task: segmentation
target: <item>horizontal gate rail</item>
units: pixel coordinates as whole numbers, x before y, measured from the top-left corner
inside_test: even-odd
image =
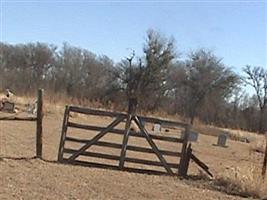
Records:
[[[160,119],[151,117],[138,116],[138,115],[136,116],[142,121],[144,121],[148,123],[157,123],[162,125],[181,127],[185,128],[187,125],[186,123],[178,122],[167,120]]]
[[[86,156],[87,156],[91,157],[107,159],[119,161],[120,160],[120,156],[113,155],[101,153],[91,152],[83,152],[79,155]],[[125,157],[124,161],[128,162],[140,164],[150,165],[154,166],[158,166],[163,167],[162,163],[155,161],[141,159],[135,158]],[[67,153],[72,154],[77,152],[77,150],[66,148],[64,149],[64,153]],[[171,168],[175,168],[178,169],[179,165],[174,163],[168,163],[168,164]]]
[[[4,121],[37,121],[37,117],[18,117],[14,116],[16,117],[12,116],[7,116],[9,117],[0,117],[0,122],[1,120]]]
[[[127,114],[123,113],[114,112],[98,110],[86,108],[79,107],[73,106],[69,106],[69,110],[72,112],[73,112],[89,115],[96,115],[100,116],[115,117],[122,116],[127,117]]]
[[[88,130],[97,131],[101,131],[106,129],[106,127],[102,127],[89,125],[85,125],[72,122],[68,122],[67,126],[69,127],[81,129]],[[166,141],[170,142],[183,143],[184,140],[180,138],[170,137],[166,136],[162,136],[149,134],[149,136],[153,139],[159,140]],[[122,135],[124,134],[124,130],[120,129],[114,129],[114,128],[109,130],[109,133],[119,134]],[[130,131],[130,136],[139,137],[144,138],[144,136],[134,132],[135,131]]]
[[[126,113],[116,112],[107,111],[91,109],[89,108],[85,108],[74,106],[69,106],[69,110],[72,112],[74,112],[89,115],[94,115],[111,117],[115,117],[122,116],[127,117],[127,115]],[[141,121],[145,121],[148,123],[156,123],[164,125],[174,126],[186,128],[185,127],[188,125],[185,123],[168,120],[159,119],[159,118],[150,117],[138,116],[137,114],[137,116]]]
[[[86,161],[79,161],[75,160],[71,162],[71,164],[80,166],[91,167],[95,167],[105,169],[119,170],[121,171],[121,169],[119,169],[117,165],[105,164]],[[161,175],[168,175],[168,173],[161,171],[154,170],[148,169],[141,169],[130,167],[124,167],[122,170],[125,171],[137,173],[141,173]],[[62,160],[62,164],[63,163],[69,164],[70,163],[68,159],[63,158]]]
[[[107,147],[119,149],[123,148],[121,144],[107,142],[101,141],[99,141],[93,144],[97,146]],[[146,153],[153,153],[154,155],[154,151],[151,149],[143,147],[134,146],[128,145],[126,150],[135,151]],[[176,157],[180,157],[181,155],[181,153],[179,152],[170,151],[166,150],[160,150],[160,153],[164,155]],[[85,143],[90,142],[90,140],[80,139],[71,137],[67,136],[69,137],[66,137],[66,141],[81,143]]]

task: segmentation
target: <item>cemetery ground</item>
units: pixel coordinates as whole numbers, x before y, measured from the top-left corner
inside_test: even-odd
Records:
[[[0,121],[0,174],[1,178],[0,191],[0,199],[223,199],[264,198],[267,194],[267,184],[263,182],[259,175],[263,159],[263,155],[260,151],[253,151],[252,144],[234,140],[227,140],[227,148],[219,147],[213,144],[217,143],[216,129],[212,132],[210,127],[200,126],[196,128],[200,133],[197,143],[192,143],[193,153],[200,159],[207,164],[215,179],[211,179],[198,169],[194,163],[190,163],[189,174],[189,178],[181,180],[177,177],[142,174],[78,166],[67,165],[56,163],[57,159],[58,147],[60,138],[64,106],[50,105],[45,107],[44,127],[43,136],[43,160],[31,158],[35,155],[35,123],[27,122]],[[89,120],[95,123],[106,124],[106,118],[100,117],[91,117]],[[87,118],[76,114],[72,119],[86,122]],[[106,135],[112,140],[121,142],[121,138],[114,136]],[[142,141],[129,139],[129,142],[145,145]],[[169,134],[163,130],[160,134]],[[175,146],[163,148],[175,148]],[[256,137],[255,141],[261,139]]]

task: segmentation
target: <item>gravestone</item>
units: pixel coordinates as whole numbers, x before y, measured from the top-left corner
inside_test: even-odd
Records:
[[[15,112],[15,104],[11,102],[5,101],[7,102],[3,102],[3,104],[2,111],[9,112]]]
[[[192,142],[196,142],[198,139],[198,133],[193,131],[190,131],[189,134],[188,140]]]
[[[153,133],[160,133],[161,131],[161,124],[157,123],[156,122],[153,126],[153,129],[151,129],[155,132]]]
[[[197,142],[198,138],[199,133],[198,135],[198,133],[194,131],[190,131],[188,135],[188,141],[193,142]],[[184,138],[185,134],[184,130],[181,135],[181,138]]]
[[[227,135],[225,134],[220,134],[218,137],[217,145],[222,147],[226,147]]]

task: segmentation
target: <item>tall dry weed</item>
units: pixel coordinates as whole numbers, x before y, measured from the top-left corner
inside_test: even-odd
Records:
[[[250,166],[246,166],[231,168],[228,169],[224,172],[216,177],[215,178],[214,183],[214,187],[229,194],[239,195],[245,197],[249,197],[260,198],[267,197],[267,177],[265,177],[265,179],[261,176],[260,169],[252,165]]]

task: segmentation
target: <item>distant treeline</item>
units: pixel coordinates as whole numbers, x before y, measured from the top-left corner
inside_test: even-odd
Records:
[[[71,98],[89,101],[97,101],[106,107],[112,105],[118,108],[127,108],[127,100],[132,97],[138,97],[138,109],[147,112],[163,111],[172,115],[177,114],[188,119],[194,124],[195,117],[205,123],[223,127],[240,128],[245,130],[265,132],[267,123],[266,119],[267,89],[267,72],[261,67],[254,67],[244,66],[244,72],[247,76],[241,77],[224,64],[213,52],[204,49],[200,49],[189,53],[185,60],[179,59],[179,50],[176,49],[174,40],[165,37],[153,30],[149,30],[144,44],[143,55],[136,56],[133,50],[130,55],[121,55],[126,58],[117,63],[105,55],[99,56],[85,49],[74,47],[65,43],[60,50],[57,46],[44,43],[12,44],[0,43],[0,90],[10,89],[18,95],[35,94],[38,88],[43,88],[51,94],[61,94]],[[256,79],[260,83],[259,92],[251,97],[241,90],[244,84],[254,84]]]

